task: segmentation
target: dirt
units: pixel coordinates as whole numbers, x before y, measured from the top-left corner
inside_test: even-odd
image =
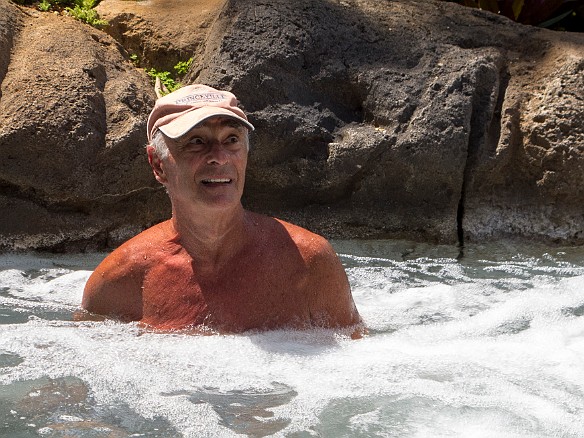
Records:
[[[179,61],[184,61],[195,55],[197,51],[205,42],[207,34],[213,23],[225,4],[225,0],[154,0],[138,1],[116,0],[103,0],[96,9],[100,16],[108,21],[110,25],[103,29],[124,46],[129,53],[138,56],[140,67],[153,67],[160,71],[172,71],[172,67]]]

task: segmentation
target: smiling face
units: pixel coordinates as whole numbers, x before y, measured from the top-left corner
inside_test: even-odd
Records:
[[[166,186],[174,208],[184,205],[197,206],[201,208],[225,208],[239,206],[244,187],[248,148],[247,129],[234,119],[222,117],[213,117],[196,126],[181,138],[174,140],[165,138],[169,153],[165,158],[159,158],[152,146],[148,146],[148,156],[157,180]]]

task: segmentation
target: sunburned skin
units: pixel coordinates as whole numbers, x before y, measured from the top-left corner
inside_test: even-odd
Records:
[[[360,319],[350,294],[350,288],[343,269],[329,244],[322,238],[293,225],[274,219],[247,212],[246,219],[249,229],[249,242],[233,258],[217,269],[210,270],[200,269],[181,245],[171,221],[157,225],[124,244],[97,267],[87,284],[82,306],[90,312],[117,318],[126,321],[139,321],[150,327],[166,330],[204,327],[223,333],[285,328],[304,329],[315,327],[338,328],[359,326]]]
[[[213,117],[195,126],[182,137],[175,140],[167,138],[168,154],[161,154],[151,145],[146,149],[155,178],[166,187],[172,206],[172,218],[141,233],[111,253],[95,270],[86,284],[81,306],[88,312],[125,321],[137,321],[148,327],[161,330],[209,329],[221,333],[235,333],[256,330],[324,328],[346,329],[357,337],[362,331],[361,320],[353,301],[346,274],[331,245],[323,238],[304,229],[277,219],[244,210],[241,203],[248,155],[247,128],[228,117]]]

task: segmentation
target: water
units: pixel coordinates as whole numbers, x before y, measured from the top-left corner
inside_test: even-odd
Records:
[[[104,254],[55,256],[29,255],[0,255],[0,437],[229,437],[233,436],[322,437],[584,437],[584,248],[519,247],[505,244],[468,247],[461,259],[455,247],[423,245],[400,241],[382,242],[334,241],[347,270],[357,305],[371,333],[359,341],[326,331],[288,331],[222,336],[195,336],[147,332],[132,324],[73,321],[87,277]]]

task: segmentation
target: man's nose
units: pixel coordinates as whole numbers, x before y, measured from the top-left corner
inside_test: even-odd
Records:
[[[217,141],[213,141],[207,155],[207,164],[217,164],[221,165],[226,164],[228,160],[228,156],[227,152],[221,142]]]

